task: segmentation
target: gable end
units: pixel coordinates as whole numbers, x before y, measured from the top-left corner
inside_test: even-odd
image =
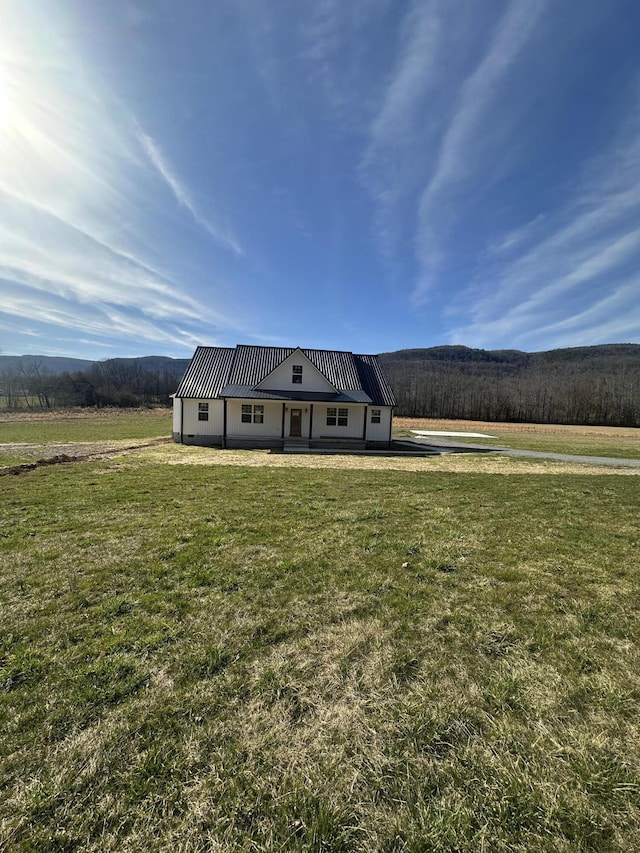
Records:
[[[298,347],[292,352],[255,386],[255,390],[290,390],[297,389],[301,391],[314,391],[337,394],[340,389],[330,381],[328,377],[311,361],[305,351]]]

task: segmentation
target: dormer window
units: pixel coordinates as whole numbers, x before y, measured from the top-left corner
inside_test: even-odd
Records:
[[[292,384],[302,384],[303,365],[292,365]]]

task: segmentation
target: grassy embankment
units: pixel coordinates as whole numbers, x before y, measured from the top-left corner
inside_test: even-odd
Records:
[[[354,851],[491,850],[634,850],[640,828],[640,722],[640,640],[637,519],[640,505],[636,476],[454,474],[424,465],[423,471],[302,469],[152,462],[144,454],[42,469],[0,479],[0,656],[0,848],[10,850],[300,850]]]

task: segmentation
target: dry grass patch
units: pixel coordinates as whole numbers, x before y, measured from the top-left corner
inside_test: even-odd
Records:
[[[619,427],[518,423],[488,422],[445,419],[395,417],[393,423],[397,430],[418,429],[466,432],[502,433],[507,432],[529,434],[539,434],[589,436],[589,435],[638,439],[638,429],[631,427]]]
[[[123,421],[130,421],[141,418],[151,421],[164,421],[172,416],[172,410],[168,408],[158,407],[150,409],[145,408],[135,409],[109,408],[94,408],[78,407],[68,409],[43,411],[37,410],[18,411],[14,412],[0,411],[0,423],[40,422],[44,424],[74,420],[100,420],[104,422]]]
[[[235,466],[298,469],[384,471],[481,473],[492,474],[530,474],[535,472],[556,475],[577,472],[593,476],[610,474],[638,476],[640,469],[557,462],[543,459],[521,459],[480,454],[446,454],[428,457],[339,454],[287,454],[258,450],[224,450],[181,445],[172,443],[129,453],[126,456],[141,458],[150,462],[174,465]],[[132,465],[138,464],[132,459]]]

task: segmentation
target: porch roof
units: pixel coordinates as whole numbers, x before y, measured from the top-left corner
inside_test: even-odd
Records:
[[[305,392],[298,390],[257,390],[248,385],[227,385],[220,390],[219,397],[224,398],[237,398],[276,401],[289,401],[339,403],[348,403],[369,404],[373,401],[362,389],[354,389],[338,393],[316,392]]]

